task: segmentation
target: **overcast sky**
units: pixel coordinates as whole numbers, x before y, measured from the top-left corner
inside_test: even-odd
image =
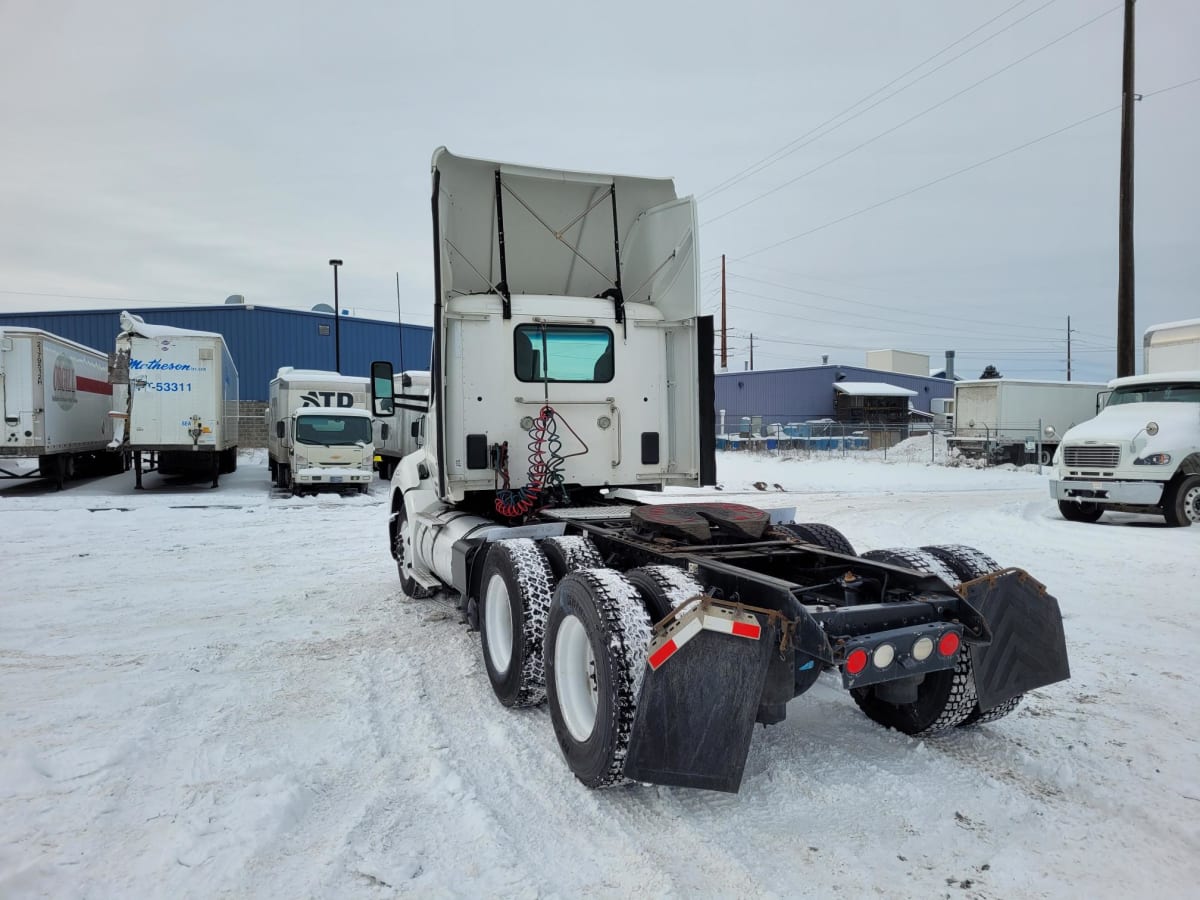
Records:
[[[845,0],[830,2],[377,3],[0,0],[0,311],[217,303],[238,292],[253,303],[302,309],[333,300],[329,257],[341,257],[341,303],[362,315],[396,320],[396,272],[405,321],[431,321],[430,155],[439,144],[465,155],[573,169],[675,177],[678,192],[699,196],[705,309],[719,307],[719,256],[727,254],[731,369],[743,369],[753,332],[756,369],[831,362],[862,365],[868,349],[893,348],[929,354],[936,366],[955,348],[959,373],[973,378],[990,362],[1010,377],[1064,378],[1068,316],[1072,316],[1075,379],[1105,379],[1115,374],[1119,112],[1122,16],[1118,0]],[[1200,82],[1148,96],[1200,76],[1200,4],[1194,0],[1142,0],[1138,4],[1136,153],[1137,332],[1154,322],[1200,316]],[[766,158],[773,163],[718,191],[714,190]],[[1094,116],[1030,147],[1005,153]]]

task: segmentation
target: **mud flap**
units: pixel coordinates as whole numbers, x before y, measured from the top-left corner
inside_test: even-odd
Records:
[[[779,633],[774,623],[766,624],[759,640],[748,640],[711,631],[701,631],[657,670],[646,667],[625,765],[625,776],[631,779],[651,783],[732,792],[739,790],[755,720],[772,654],[778,653]]]
[[[1032,689],[1068,679],[1070,675],[1062,618],[1057,600],[1047,593],[1044,586],[1021,569],[1011,569],[968,582],[962,586],[967,601],[984,616],[992,633],[991,643],[971,645],[970,650],[979,705],[984,712]]]

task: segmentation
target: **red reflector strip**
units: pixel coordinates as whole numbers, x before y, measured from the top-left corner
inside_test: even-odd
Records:
[[[652,670],[656,670],[679,649],[674,640],[669,640],[650,656],[648,662]]]
[[[758,624],[754,624],[742,622],[734,622],[732,626],[732,635],[755,639],[759,639],[761,632],[761,628]]]

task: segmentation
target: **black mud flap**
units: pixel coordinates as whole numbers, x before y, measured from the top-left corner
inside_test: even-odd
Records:
[[[643,782],[730,792],[738,792],[771,657],[779,648],[779,633],[774,623],[766,624],[758,641],[702,630],[657,670],[646,667],[625,766],[625,777]]]
[[[1021,569],[1010,569],[998,575],[989,575],[962,585],[967,601],[980,612],[989,625],[992,635],[990,644],[971,645],[970,649],[980,710],[986,711],[1032,689],[1068,679],[1070,675],[1062,618],[1057,600],[1047,593],[1044,586]]]

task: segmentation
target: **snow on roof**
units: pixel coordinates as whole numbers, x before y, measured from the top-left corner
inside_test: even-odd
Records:
[[[295,410],[295,415],[299,416],[314,415],[333,415],[366,418],[372,418],[372,411],[355,408],[333,407],[324,407],[312,406],[310,407],[301,407]]]
[[[333,383],[339,383],[357,386],[365,386],[368,382],[367,376],[358,376],[344,375],[331,371],[298,369],[291,367],[282,367],[277,370],[276,379],[286,378],[290,380],[306,380]]]
[[[190,336],[223,338],[219,333],[180,328],[162,325],[148,324],[139,316],[132,314],[127,311],[122,311],[120,315],[120,325],[122,333],[148,338],[156,338]]]
[[[908,397],[917,396],[917,392],[909,389],[886,383],[878,382],[853,382],[846,381],[833,383],[835,390],[846,395],[857,396],[883,397],[887,396],[898,397]]]

